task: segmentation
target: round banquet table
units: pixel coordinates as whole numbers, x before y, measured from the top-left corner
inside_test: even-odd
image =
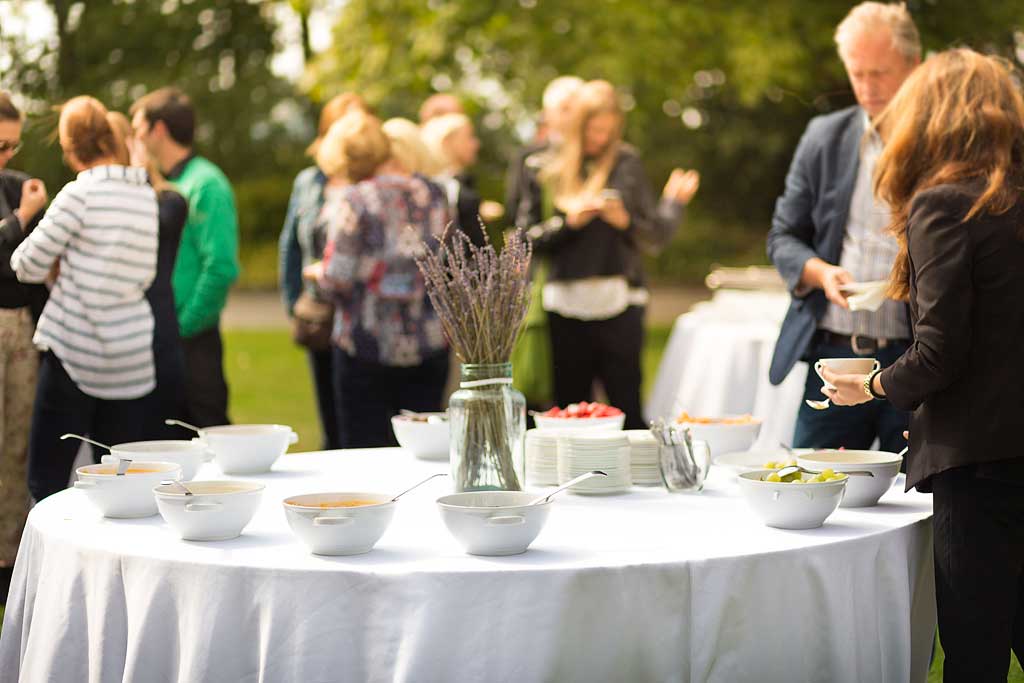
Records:
[[[802,400],[808,371],[807,363],[799,361],[781,385],[774,386],[769,382],[768,371],[783,318],[790,302],[790,295],[784,291],[750,291],[718,290],[710,301],[700,303],[677,319],[666,346],[645,411],[648,420],[674,417],[684,410],[693,415],[714,417],[727,415],[750,414],[762,419],[762,428],[755,448],[776,449],[779,443],[792,443],[798,409]]]
[[[219,542],[182,542],[157,516],[134,520],[101,519],[78,490],[66,490],[43,501],[32,510],[17,559],[0,645],[0,670],[9,681],[93,681],[245,681],[314,683],[324,681],[891,681],[925,681],[935,624],[929,495],[901,492],[902,478],[875,509],[838,510],[821,529],[797,532],[768,529],[747,509],[729,472],[714,467],[702,494],[670,494],[661,488],[634,488],[630,494],[596,497],[563,494],[557,498],[547,525],[527,554],[498,558],[466,556],[444,527],[433,501],[449,489],[445,479],[436,480],[402,498],[391,526],[372,553],[350,557],[313,557],[290,533],[280,501],[303,491],[397,491],[446,465],[419,461],[398,448],[286,455],[270,474],[253,477],[267,483],[261,508],[240,538]]]

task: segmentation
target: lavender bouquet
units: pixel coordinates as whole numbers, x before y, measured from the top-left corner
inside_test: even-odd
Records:
[[[533,249],[521,229],[510,234],[499,253],[488,239],[483,247],[475,246],[465,233],[448,226],[436,250],[424,250],[416,261],[424,278],[427,292],[453,350],[462,363],[462,383],[449,402],[452,477],[457,491],[492,489],[521,490],[523,482],[523,446],[525,431],[525,398],[511,386],[511,354],[526,315],[530,297],[529,268]]]

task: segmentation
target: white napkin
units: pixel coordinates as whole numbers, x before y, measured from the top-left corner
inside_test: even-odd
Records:
[[[886,291],[888,287],[888,281],[869,281],[871,282],[848,283],[841,286],[841,290],[850,294],[847,299],[851,311],[877,311],[886,299]]]

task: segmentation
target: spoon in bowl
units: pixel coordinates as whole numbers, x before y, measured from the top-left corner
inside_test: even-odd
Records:
[[[192,496],[193,492],[180,482],[176,480],[166,480],[159,482],[162,484],[160,485],[176,487],[181,490],[185,497]]]
[[[175,419],[165,419],[164,422],[166,425],[173,426],[180,426],[193,431],[201,435],[202,433],[202,429],[189,423]]]
[[[391,503],[397,501],[400,497],[413,490],[419,487],[429,481],[435,478],[439,477],[448,476],[447,473],[438,473],[430,476],[398,494],[391,499]]]
[[[604,472],[599,470],[595,470],[580,475],[568,481],[551,492],[544,495],[528,503],[527,506],[531,506],[539,504],[546,501],[556,494],[587,479],[597,476],[609,476]]]
[[[72,438],[94,445],[98,446],[107,450],[113,455],[113,450],[111,446],[102,443],[80,435],[71,433],[67,433],[60,436],[61,440]],[[117,460],[116,476],[124,476],[126,472],[132,463],[131,459],[122,458],[118,456],[114,456]]]
[[[796,465],[791,465],[772,471],[765,475],[765,479],[772,474],[775,474],[782,478],[798,472],[802,473],[818,475],[822,472],[810,470]],[[874,473],[866,470],[845,471],[835,473],[837,474],[844,474],[852,476],[863,476],[874,477]]]

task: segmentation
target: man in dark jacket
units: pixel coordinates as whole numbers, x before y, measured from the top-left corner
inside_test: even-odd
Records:
[[[888,299],[875,311],[849,309],[850,284],[886,280],[898,249],[894,238],[887,233],[889,214],[887,207],[873,196],[872,176],[882,143],[871,124],[920,61],[920,40],[915,26],[904,5],[865,2],[853,8],[836,30],[835,40],[857,100],[856,106],[813,119],[802,137],[787,176],[784,194],[778,199],[767,243],[768,253],[793,295],[769,369],[772,384],[781,384],[798,360],[813,362],[819,358],[872,357],[887,367],[907,349],[911,333],[905,305]],[[869,449],[877,436],[883,450],[899,451],[908,416],[885,402],[824,410],[813,410],[805,401],[800,407],[793,442],[794,447]],[[821,400],[821,380],[811,371],[805,387],[805,399]]]

